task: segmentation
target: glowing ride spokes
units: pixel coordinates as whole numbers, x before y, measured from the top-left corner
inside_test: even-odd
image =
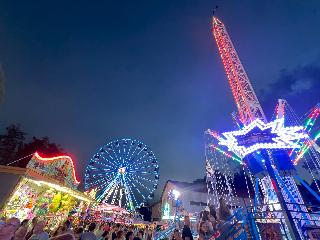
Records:
[[[229,151],[231,151],[242,158],[249,154],[254,152],[260,149],[284,149],[299,148],[300,146],[296,140],[305,139],[309,136],[303,132],[303,126],[285,127],[284,124],[284,118],[280,118],[268,123],[264,123],[259,119],[254,120],[253,122],[246,126],[242,129],[237,131],[227,132],[221,134],[226,138],[219,140],[219,145],[223,145],[227,147]],[[277,137],[270,137],[269,142],[259,142],[259,136],[257,136],[257,141],[253,143],[247,147],[239,144],[237,137],[241,136],[245,136],[256,128],[260,129],[261,131],[269,129],[271,134],[275,135]]]
[[[304,224],[296,212],[290,212],[289,207],[293,204],[303,205],[304,201],[292,176],[284,176],[283,179],[277,175],[278,169],[290,170],[294,168],[289,160],[288,151],[294,149],[295,152],[303,151],[307,149],[304,144],[308,138],[309,128],[313,125],[312,121],[307,122],[307,127],[298,126],[290,127],[284,127],[285,101],[279,101],[279,105],[277,109],[276,120],[268,123],[262,109],[230,38],[224,24],[217,18],[213,16],[213,34],[217,44],[219,52],[238,111],[239,116],[235,117],[237,123],[239,117],[242,124],[238,124],[241,130],[231,132],[227,132],[220,135],[212,131],[205,132],[210,136],[218,140],[218,145],[229,148],[227,151],[214,146],[214,149],[226,156],[231,156],[228,152],[230,151],[241,158],[249,162],[248,170],[253,169],[254,177],[259,178],[259,173],[266,171],[268,175],[260,179],[266,183],[260,186],[264,193],[265,200],[263,204],[269,204],[276,201],[280,203],[288,230],[288,233],[293,235],[295,239],[300,239],[303,233],[296,228],[297,219],[301,220],[300,224]],[[216,165],[216,170],[220,171],[220,168],[226,168],[227,164],[223,164]],[[306,207],[299,207],[302,212],[307,213]],[[214,144],[211,143],[205,148],[210,150]],[[256,183],[258,187],[254,194],[259,193],[259,182]],[[272,149],[286,149],[283,151],[272,151]],[[224,170],[225,174],[229,174],[230,169]],[[207,175],[214,169],[208,168]],[[316,118],[318,114],[313,114],[312,118]],[[250,197],[249,187],[247,183],[248,193]],[[246,157],[249,153],[255,153],[250,156]],[[216,162],[219,158],[214,155]],[[277,161],[281,162],[282,165],[278,165]],[[215,181],[220,180],[216,176]],[[211,142],[214,139],[209,138]]]

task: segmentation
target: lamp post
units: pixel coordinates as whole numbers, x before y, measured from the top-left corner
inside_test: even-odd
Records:
[[[181,200],[179,198],[181,194],[179,190],[174,189],[170,191],[168,195],[170,197],[168,198],[172,200],[172,204],[173,206],[175,202],[176,212],[175,210],[174,221],[175,223],[177,219],[178,210],[178,207],[181,206]],[[179,218],[178,216],[178,220],[180,220]]]

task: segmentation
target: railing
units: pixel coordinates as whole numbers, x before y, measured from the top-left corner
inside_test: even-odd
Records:
[[[278,203],[273,204],[267,204],[254,207],[247,207],[247,221],[249,225],[250,233],[253,239],[259,239],[261,234],[257,224],[266,224],[270,223],[279,224],[281,232],[282,239],[291,239],[291,237],[287,227],[283,212],[280,208],[277,209]],[[315,206],[299,204],[295,203],[285,203],[290,206],[289,211],[293,219],[295,227],[296,226],[301,237],[301,239],[308,239],[307,235],[307,231],[309,227],[313,226],[320,226],[320,210],[319,206]]]
[[[247,223],[246,218],[246,213],[243,208],[238,208],[231,217],[228,218],[227,221],[222,224],[218,225],[218,231],[220,232],[220,236],[216,238],[217,240],[232,239],[240,240],[244,240],[248,239],[246,228]]]
[[[253,207],[241,208],[237,209],[231,217],[223,224],[217,227],[221,234],[216,240],[229,239],[235,239],[239,240],[250,239],[261,239],[261,230],[258,226],[259,224],[261,228],[265,223],[268,229],[270,227],[266,224],[273,224],[278,226],[280,231],[278,232],[282,239],[291,239],[290,233],[289,233],[284,216],[283,211],[277,207],[280,205],[277,203],[273,204],[269,204]],[[308,239],[307,234],[308,229],[316,227],[320,227],[320,206],[313,206],[291,203],[287,203],[291,205],[290,214],[292,214],[295,226],[296,226],[301,236],[301,239]],[[279,209],[271,211],[268,209]]]
[[[167,238],[169,239],[171,235],[176,227],[175,223],[173,222],[172,222],[169,227],[168,227],[164,230],[163,231],[159,231],[154,235],[153,240],[159,240]]]
[[[216,238],[216,240],[231,239],[240,240],[255,239],[261,239],[261,229],[259,229],[258,225],[268,224],[272,223],[280,226],[281,239],[292,240],[286,224],[283,212],[279,207],[278,203],[271,204],[259,205],[254,207],[240,208],[236,209],[233,215],[227,219],[225,223],[218,225],[218,231],[220,232],[220,236]],[[295,224],[302,236],[302,239],[308,239],[307,234],[307,230],[312,226],[318,226],[320,229],[320,207],[318,206],[305,205],[293,203],[286,203],[295,206],[290,210]],[[160,240],[165,238],[169,238],[176,226],[173,222],[167,229],[159,232],[155,235],[154,240]]]

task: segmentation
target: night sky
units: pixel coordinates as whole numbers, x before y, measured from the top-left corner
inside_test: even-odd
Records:
[[[299,116],[309,111],[320,99],[320,2],[296,0],[286,1],[227,0],[223,1],[174,1],[170,0],[142,1],[19,1],[0,1],[0,62],[3,66],[6,77],[5,102],[0,106],[1,132],[10,123],[19,123],[28,136],[48,136],[51,141],[58,143],[74,158],[78,177],[82,178],[86,163],[100,146],[117,138],[128,137],[142,140],[154,151],[160,162],[160,184],[168,179],[191,181],[204,176],[204,130],[210,128],[224,131],[233,128],[230,115],[235,107],[211,31],[211,18],[213,6],[219,5],[217,15],[226,25],[242,62],[269,118],[278,97],[286,98]]]

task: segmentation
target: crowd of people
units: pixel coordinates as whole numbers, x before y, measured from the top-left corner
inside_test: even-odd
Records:
[[[22,222],[17,218],[10,218],[0,220],[0,240],[50,240],[48,239],[57,240],[152,240],[153,231],[146,226],[146,229],[141,229],[134,226],[110,222],[99,222],[99,223],[86,221],[81,223],[76,226],[69,220],[65,221],[55,232],[49,233],[46,229],[46,221],[37,218],[33,218],[32,221],[24,220]]]
[[[111,222],[101,222],[87,221],[76,224],[73,224],[71,220],[67,220],[53,232],[48,232],[46,229],[46,221],[36,217],[31,220],[23,220],[22,222],[17,218],[1,219],[0,224],[0,240],[77,240],[153,240],[153,230],[148,228],[148,226],[143,230],[132,225],[128,225]],[[230,210],[222,198],[221,198],[219,203],[220,207],[216,211],[213,206],[208,206],[200,213],[200,217],[197,224],[198,240],[206,240],[218,238],[225,239],[220,237],[230,229],[229,219],[232,215]],[[184,216],[184,225],[182,231],[175,229],[170,239],[171,240],[193,240],[193,234],[191,230],[191,224],[189,216]]]
[[[199,240],[208,240],[220,238],[221,239],[226,239],[227,233],[231,230],[230,227],[231,225],[229,221],[231,216],[231,212],[229,208],[222,197],[221,199],[220,197],[219,202],[220,207],[216,211],[214,206],[208,206],[200,213],[199,220],[197,224],[197,231]],[[171,237],[171,240],[193,240],[193,235],[190,226],[190,219],[187,215],[184,218],[184,226],[182,232],[180,233],[179,229],[175,229]]]

